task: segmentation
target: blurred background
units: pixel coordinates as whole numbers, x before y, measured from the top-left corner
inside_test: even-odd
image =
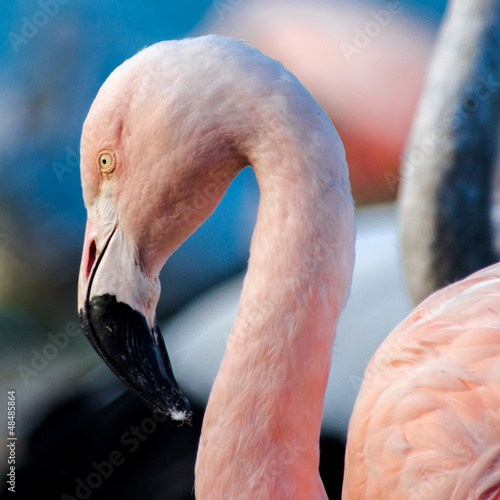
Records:
[[[112,70],[143,47],[162,40],[213,33],[242,38],[285,65],[300,79],[330,116],[344,142],[357,209],[357,259],[351,299],[339,327],[325,409],[322,448],[322,475],[331,498],[338,498],[342,469],[343,446],[349,415],[367,363],[378,344],[411,309],[401,269],[395,206],[401,160],[436,33],[447,2],[443,0],[318,1],[232,0],[177,2],[87,2],[76,0],[20,0],[0,3],[0,385],[0,420],[7,422],[7,390],[17,390],[17,489],[23,496],[43,492],[56,499],[65,493],[76,498],[191,498],[194,456],[203,410],[234,317],[260,193],[250,167],[237,176],[214,215],[173,255],[161,273],[162,293],[158,311],[175,371],[197,412],[192,429],[150,421],[152,415],[113,378],[80,331],[76,308],[76,286],[86,215],[82,200],[79,171],[79,140],[83,121],[97,91]],[[124,462],[108,475],[95,467],[118,449],[124,454]],[[143,429],[137,450],[122,443],[133,426]],[[5,445],[0,446],[0,470],[7,469],[7,452]],[[0,434],[5,443],[6,424],[1,425]],[[1,481],[0,496],[8,486]]]

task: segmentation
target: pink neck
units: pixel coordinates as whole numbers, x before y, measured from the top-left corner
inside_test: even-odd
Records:
[[[345,302],[351,279],[354,254],[353,212],[344,160],[329,144],[328,137],[322,150],[303,155],[308,146],[291,147],[290,137],[284,137],[274,143],[285,144],[286,152],[274,151],[249,161],[254,165],[261,190],[261,202],[237,318],[229,339],[225,355],[206,410],[196,468],[196,493],[198,499],[247,498],[327,498],[318,473],[319,457],[318,443],[326,388],[337,321]],[[334,168],[339,161],[345,170]]]

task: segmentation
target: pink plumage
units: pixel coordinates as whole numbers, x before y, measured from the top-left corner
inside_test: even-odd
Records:
[[[500,489],[500,334],[500,269],[494,265],[434,294],[417,307],[388,337],[377,351],[368,366],[350,423],[343,499],[468,499],[491,500],[498,497]]]

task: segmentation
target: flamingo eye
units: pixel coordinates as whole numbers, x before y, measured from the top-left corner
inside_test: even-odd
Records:
[[[103,151],[99,153],[97,162],[100,170],[102,174],[111,174],[115,168],[116,162],[115,156],[113,152],[109,151]]]

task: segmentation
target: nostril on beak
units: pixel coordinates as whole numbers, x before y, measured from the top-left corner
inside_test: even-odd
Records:
[[[94,264],[96,257],[96,245],[94,239],[90,244],[89,248],[89,252],[87,262],[86,275],[86,279],[88,279]]]

